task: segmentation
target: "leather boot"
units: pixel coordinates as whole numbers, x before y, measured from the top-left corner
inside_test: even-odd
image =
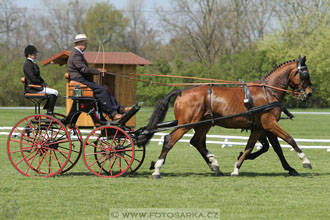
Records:
[[[57,96],[55,95],[49,95],[48,101],[47,112],[46,114],[49,115],[53,115],[54,111],[55,103],[56,105]]]

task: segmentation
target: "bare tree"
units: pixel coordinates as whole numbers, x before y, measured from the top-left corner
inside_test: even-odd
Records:
[[[45,37],[48,41],[51,48],[56,48],[57,51],[65,50],[72,46],[73,36],[82,31],[82,22],[86,13],[86,7],[78,1],[74,1],[62,3],[61,1],[43,0],[44,4],[48,11],[48,13],[40,17],[41,24],[43,29],[43,33]]]
[[[216,0],[194,0],[192,1],[184,0],[172,1],[171,15],[169,12],[159,10],[158,14],[163,22],[164,29],[169,32],[175,37],[183,38],[186,40],[186,44],[193,53],[196,60],[201,61],[205,59],[210,63],[214,63],[219,53],[221,46],[221,40],[215,36],[222,36],[217,34],[222,12],[220,9],[220,3]]]
[[[250,37],[255,40],[256,39],[262,40],[264,38],[264,34],[273,30],[271,22],[273,19],[275,8],[274,3],[273,5],[273,0],[250,0],[248,6],[247,11],[245,11],[246,16],[248,19],[248,24],[250,31]]]
[[[1,0],[0,1],[0,35],[2,40],[0,40],[1,47],[4,48],[6,60],[7,64],[11,58],[11,50],[13,46],[15,43],[15,30],[19,29],[20,19],[20,10],[16,8],[15,7],[12,3],[11,1]]]
[[[128,48],[135,53],[139,55],[143,56],[147,58],[154,58],[157,51],[160,45],[160,42],[156,40],[157,36],[156,31],[152,28],[150,23],[147,20],[143,12],[144,0],[130,0],[128,4],[127,9],[126,15],[130,21],[128,35],[127,39],[128,41]]]
[[[286,33],[287,39],[292,43],[298,39],[310,34],[321,25],[329,27],[330,13],[330,1],[326,0],[298,0],[292,1],[278,0],[276,6],[276,16],[281,30]]]
[[[174,38],[181,38],[185,39],[185,43],[193,54],[189,59],[201,61],[205,59],[212,64],[219,60],[222,55],[237,53],[250,46],[255,40],[262,39],[264,34],[271,19],[272,15],[271,1],[269,0],[203,0],[177,0],[172,2],[173,7],[170,10],[171,12],[159,10],[158,14],[162,20],[164,29],[171,33]]]
[[[131,50],[132,49],[134,53],[138,53],[141,45],[141,40],[140,33],[138,33],[139,29],[142,24],[143,21],[144,25],[146,23],[143,17],[142,10],[142,8],[144,0],[130,0],[128,4],[127,11],[127,15],[130,20],[130,24],[129,28],[130,28],[129,34],[129,38],[131,46]]]
[[[231,47],[230,49],[231,53],[235,53],[239,52],[248,47],[252,44],[257,40],[262,40],[264,35],[267,30],[270,31],[270,28],[267,29],[273,15],[274,6],[270,0],[234,0],[230,1],[227,1],[225,7],[226,7],[226,11],[223,22],[225,27],[225,31],[227,35]]]

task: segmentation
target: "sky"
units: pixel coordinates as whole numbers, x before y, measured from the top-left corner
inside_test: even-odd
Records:
[[[159,28],[158,21],[158,17],[156,13],[156,8],[162,7],[165,10],[170,8],[170,4],[171,0],[143,0],[143,3],[142,10],[145,16],[145,17],[153,29],[160,31]],[[21,8],[26,8],[31,9],[27,12],[32,13],[44,13],[48,11],[42,9],[45,8],[43,4],[43,0],[12,0],[13,3],[16,7]],[[80,2],[86,1],[86,2],[90,3],[103,2],[107,2],[113,4],[117,9],[125,11],[129,2],[129,0],[80,0]],[[163,33],[162,36],[160,40],[164,42],[168,42],[169,38],[166,34],[167,33]],[[52,4],[54,2],[70,2],[67,0],[52,0]]]
[[[143,11],[144,9],[145,13],[152,14],[155,8],[160,6],[164,8],[168,8],[170,5],[170,0],[144,0]],[[37,8],[39,9],[43,8],[42,0],[13,0],[13,3],[19,7],[33,8]],[[108,2],[114,5],[118,9],[125,9],[129,1],[130,0],[90,0],[87,2]],[[56,1],[60,1],[58,0],[53,0]]]

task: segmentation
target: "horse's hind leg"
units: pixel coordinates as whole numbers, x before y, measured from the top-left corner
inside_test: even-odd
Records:
[[[223,176],[223,174],[220,170],[218,162],[216,159],[216,156],[206,149],[206,135],[209,130],[211,126],[206,124],[204,125],[199,125],[194,128],[195,132],[194,136],[193,137],[190,142],[190,144],[194,146],[199,152],[202,156],[205,161],[212,171],[214,171],[216,176]]]
[[[282,166],[285,170],[289,171],[289,175],[294,176],[298,176],[299,174],[296,170],[289,165],[285,158],[281,147],[276,135],[275,135],[270,132],[266,131],[266,134],[269,140],[272,145],[274,150],[278,156],[281,162]]]
[[[239,174],[239,169],[242,165],[247,155],[250,154],[253,149],[253,148],[257,141],[263,133],[263,131],[261,130],[252,130],[248,141],[244,152],[240,158],[237,161],[234,166],[234,170],[231,174],[231,176],[238,176]]]
[[[259,150],[257,152],[251,153],[246,156],[245,160],[253,160],[260,156],[262,154],[268,151],[269,147],[269,145],[266,135],[262,135],[258,140],[262,145],[263,147]],[[237,161],[242,156],[243,152],[240,152],[239,157],[238,155]]]
[[[155,170],[152,174],[152,176],[155,180],[156,179],[160,178],[160,169],[163,165],[165,162],[165,161],[167,154],[178,140],[188,131],[190,130],[190,128],[184,127],[185,128],[180,128],[176,129],[170,133],[171,134],[165,136],[162,150],[160,155],[157,161],[152,168],[156,169]]]

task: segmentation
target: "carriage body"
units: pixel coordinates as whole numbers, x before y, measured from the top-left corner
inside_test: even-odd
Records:
[[[114,74],[123,75],[124,76],[129,73],[136,73],[137,66],[152,65],[151,62],[131,52],[101,52],[85,51],[84,55],[90,67],[105,69],[108,73],[101,75],[94,75],[93,80],[94,82],[107,88],[112,95],[124,106],[130,106],[136,103],[136,80],[115,76]],[[53,64],[66,65],[71,51],[64,50],[47,59],[42,62],[43,65]],[[94,123],[91,117],[82,114],[77,122],[77,126],[82,127],[93,127]],[[68,114],[71,108],[72,100],[68,99],[66,101],[66,114]],[[66,88],[66,96],[70,96],[70,91],[71,91],[69,79],[67,77]],[[128,126],[135,127],[136,123],[136,118],[133,116],[127,124]],[[113,74],[107,74],[112,72]]]

